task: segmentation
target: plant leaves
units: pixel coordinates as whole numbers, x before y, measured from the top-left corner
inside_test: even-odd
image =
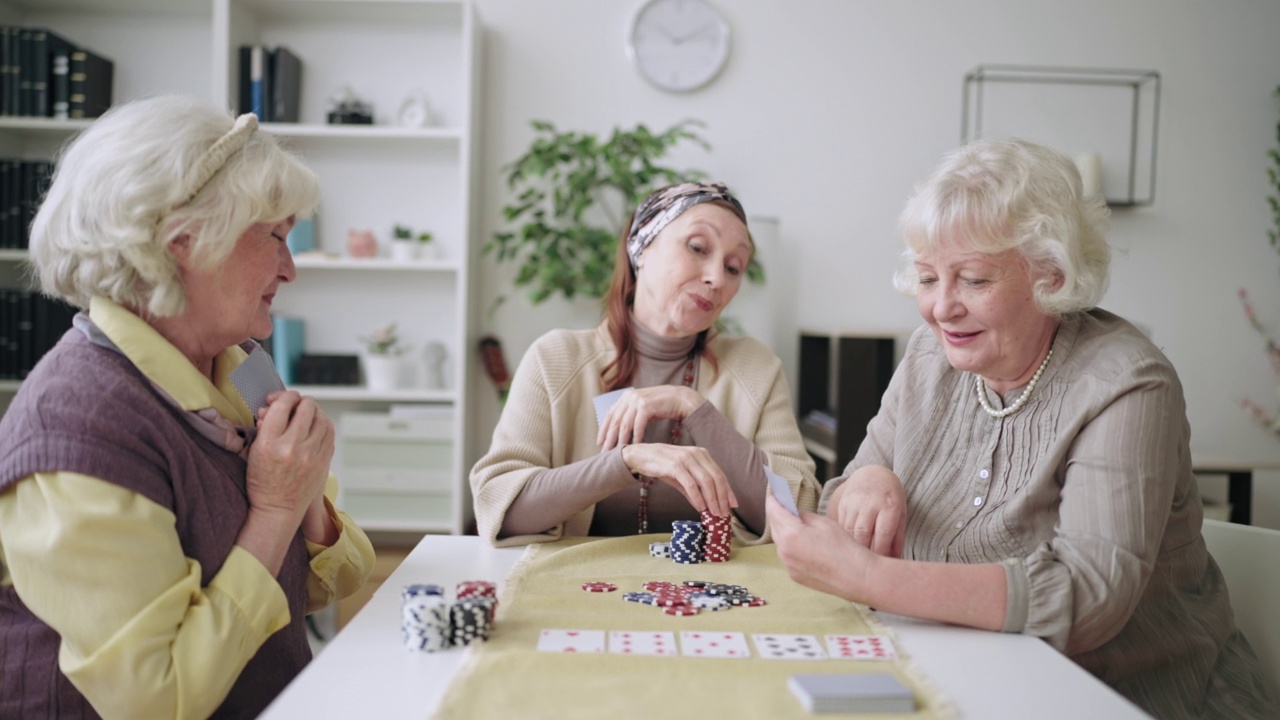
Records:
[[[517,227],[497,232],[485,252],[497,247],[497,261],[518,263],[514,284],[531,287],[529,298],[535,305],[557,294],[569,299],[579,295],[595,298],[603,297],[612,279],[619,235],[636,205],[654,189],[671,184],[705,179],[705,172],[660,164],[670,149],[689,142],[709,151],[712,146],[698,133],[706,124],[689,118],[656,134],[641,123],[630,129],[615,127],[603,141],[599,135],[573,131],[559,132],[549,120],[534,120],[529,123],[535,134],[525,153],[503,167],[515,199],[501,209],[504,222]],[[754,281],[763,281],[763,269],[754,259],[746,274]]]

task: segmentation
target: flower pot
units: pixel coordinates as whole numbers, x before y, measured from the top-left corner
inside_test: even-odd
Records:
[[[383,355],[364,355],[363,360],[365,379],[367,388],[372,391],[384,391],[393,390],[399,387],[401,360],[399,356]]]
[[[399,262],[410,262],[415,261],[418,257],[418,242],[411,240],[402,240],[396,239],[391,244],[391,256],[394,261]]]

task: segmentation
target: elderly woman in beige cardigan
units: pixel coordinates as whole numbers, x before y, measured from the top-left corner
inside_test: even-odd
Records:
[[[806,585],[897,614],[1042,638],[1151,714],[1163,718],[1274,718],[1278,715],[1262,684],[1253,650],[1234,624],[1226,585],[1200,534],[1203,509],[1190,464],[1189,434],[1182,388],[1171,362],[1131,323],[1096,306],[1106,287],[1110,254],[1104,234],[1107,211],[1100,197],[1083,196],[1081,179],[1070,159],[1049,148],[1015,140],[980,140],[949,155],[905,207],[901,224],[907,247],[896,285],[914,296],[925,324],[913,335],[859,451],[842,476],[827,483],[822,498],[828,516],[789,513],[773,502],[768,511],[780,555],[795,579]]]
[[[613,536],[649,532],[670,532],[673,520],[699,519],[703,511],[731,517],[735,539],[747,543],[767,540],[765,466],[785,479],[799,506],[815,509],[818,492],[813,466],[795,422],[789,389],[778,358],[757,340],[716,335],[713,325],[739,289],[754,250],[741,204],[720,183],[686,183],[655,191],[637,208],[620,242],[613,282],[605,300],[605,320],[592,330],[554,330],[536,341],[519,365],[489,452],[472,468],[471,479],[480,534],[499,545],[551,541],[565,535]],[[598,419],[593,400],[611,391],[621,391],[612,406]]]

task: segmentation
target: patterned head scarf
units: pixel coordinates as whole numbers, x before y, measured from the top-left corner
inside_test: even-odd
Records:
[[[720,182],[704,183],[685,183],[668,187],[654,192],[645,199],[636,211],[627,238],[627,249],[632,269],[636,271],[638,258],[643,251],[666,226],[688,209],[700,203],[718,201],[729,203],[745,224],[745,213],[740,203],[729,191],[726,185]]]

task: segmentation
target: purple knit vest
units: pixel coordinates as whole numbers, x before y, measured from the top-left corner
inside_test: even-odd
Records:
[[[202,585],[207,587],[231,550],[248,511],[245,460],[200,436],[122,354],[92,344],[74,328],[43,358],[24,383],[0,423],[0,494],[35,472],[68,471],[96,477],[136,492],[173,512],[184,555],[201,563]],[[95,718],[99,716],[58,668],[59,635],[29,611],[12,586],[0,589],[0,718]],[[289,602],[290,624],[270,637],[247,664],[213,718],[256,717],[301,670],[311,658],[304,622],[309,556],[300,532],[290,547],[278,579]]]

